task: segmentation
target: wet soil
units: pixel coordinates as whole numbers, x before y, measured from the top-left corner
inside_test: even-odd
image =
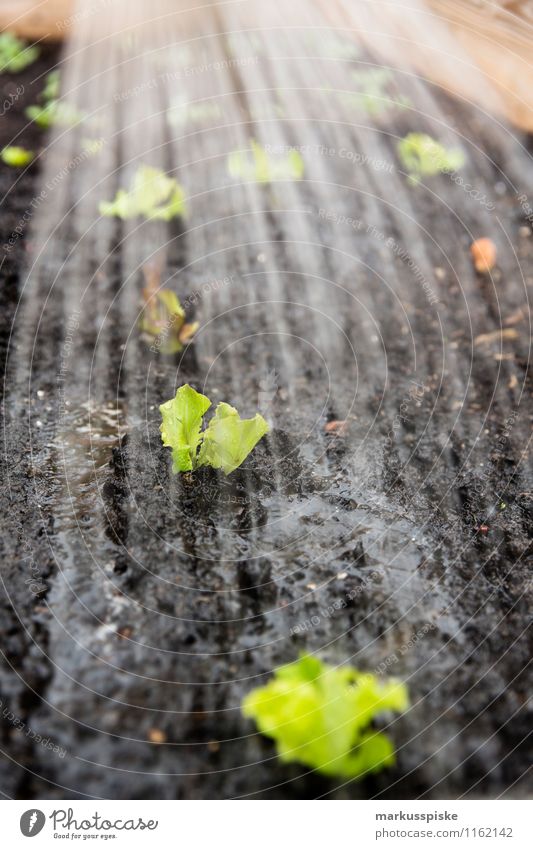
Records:
[[[124,331],[116,314],[108,362],[96,364],[97,376],[110,387],[107,401],[93,405],[72,395],[60,420],[56,384],[62,328],[57,313],[44,311],[30,391],[12,378],[17,363],[9,335],[23,281],[21,270],[31,247],[24,231],[1,265],[1,354],[9,352],[5,405],[8,422],[3,459],[8,485],[2,490],[2,587],[0,603],[1,792],[14,798],[431,798],[529,796],[531,751],[531,482],[528,450],[532,418],[528,314],[511,325],[518,332],[501,359],[501,339],[477,342],[473,356],[469,320],[477,336],[491,333],[524,306],[533,281],[533,236],[516,199],[503,192],[497,206],[517,247],[525,289],[517,296],[517,266],[499,267],[498,310],[487,282],[469,270],[465,286],[473,292],[468,320],[452,274],[438,274],[432,282],[447,320],[446,346],[452,358],[440,371],[433,316],[406,302],[417,336],[418,367],[414,372],[397,307],[385,299],[380,306],[392,379],[382,405],[382,374],[371,366],[373,352],[360,352],[367,382],[363,406],[351,411],[325,404],[316,428],[321,438],[302,442],[301,423],[312,425],[313,408],[274,417],[273,431],[231,478],[205,469],[193,479],[171,475],[168,452],[160,444],[157,404],[177,369],[176,360],[154,357],[150,378],[128,374],[127,389],[115,391]],[[272,742],[257,735],[240,714],[240,699],[278,664],[294,659],[302,651],[315,651],[332,663],[344,662],[407,680],[413,705],[406,715],[386,721],[399,753],[396,768],[363,781],[339,785],[297,765],[279,765]],[[37,165],[22,175],[0,167],[2,243],[11,236],[38,187]],[[52,53],[23,77],[28,89],[0,126],[6,140],[25,124],[22,108],[36,98],[29,83],[52,62]],[[263,372],[249,355],[235,381],[251,412]],[[193,349],[179,363],[180,380],[200,387],[205,367]],[[300,381],[312,391],[322,366],[299,353]],[[147,397],[143,420],[126,417],[133,386]],[[325,431],[327,421],[348,418],[349,437]],[[26,146],[37,150],[43,136],[28,127],[20,137]],[[386,441],[401,408],[401,438]],[[346,386],[338,385],[337,397],[351,397],[348,364]],[[373,435],[364,451],[366,424],[375,417]],[[418,215],[434,212],[421,195]],[[464,235],[449,250],[469,250]],[[335,240],[324,225],[324,243]]]

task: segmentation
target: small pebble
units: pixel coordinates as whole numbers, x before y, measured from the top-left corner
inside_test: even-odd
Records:
[[[148,737],[149,741],[153,743],[160,744],[165,743],[167,739],[166,735],[161,729],[151,728],[148,733]]]
[[[339,434],[337,435],[341,436],[345,435],[347,428],[347,424],[346,420],[334,420],[325,424],[325,432],[328,433]]]
[[[484,273],[489,272],[493,269],[496,262],[496,248],[493,242],[488,238],[480,238],[473,242],[470,249],[475,268],[478,273]]]

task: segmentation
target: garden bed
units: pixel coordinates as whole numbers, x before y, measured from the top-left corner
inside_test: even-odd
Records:
[[[3,498],[0,698],[14,718],[2,717],[1,790],[16,798],[305,798],[525,796],[529,764],[531,620],[531,482],[525,473],[532,415],[527,298],[533,278],[533,237],[517,198],[506,188],[493,194],[516,251],[501,252],[494,286],[471,267],[468,236],[459,220],[444,226],[426,193],[413,194],[414,211],[454,256],[468,303],[448,267],[432,279],[438,310],[419,286],[413,303],[412,273],[400,256],[387,254],[403,287],[404,316],[395,299],[373,293],[389,364],[385,404],[382,364],[375,351],[357,352],[364,383],[355,405],[335,403],[353,396],[353,360],[348,346],[338,348],[338,382],[308,440],[301,431],[314,425],[313,387],[324,385],[324,364],[304,346],[295,349],[292,369],[300,381],[297,410],[283,412],[288,383],[274,343],[243,341],[230,381],[194,346],[176,358],[144,353],[151,366],[122,372],[130,325],[117,307],[112,309],[106,330],[109,356],[93,361],[89,382],[108,387],[107,396],[89,404],[81,373],[79,393],[60,414],[57,386],[66,315],[58,294],[40,306],[28,405],[28,377],[10,343],[10,330],[24,278],[23,269],[35,250],[25,228],[1,266],[2,354],[9,350],[6,389],[7,426],[4,459],[9,480]],[[413,708],[388,724],[398,752],[398,766],[362,782],[340,783],[277,761],[274,745],[241,716],[240,700],[278,665],[295,659],[302,650],[408,681]],[[160,444],[158,405],[166,399],[176,377],[200,388],[208,367],[220,397],[254,413],[264,374],[277,374],[271,393],[272,432],[230,478],[206,468],[191,478],[171,475],[168,450]],[[23,174],[0,167],[2,243],[8,242],[39,188],[38,166]],[[2,145],[26,124],[23,108],[36,99],[32,83],[53,64],[55,54],[46,50],[42,59],[20,76],[27,90],[3,118]],[[316,209],[315,225],[335,281],[345,272],[335,252],[337,233]],[[215,253],[198,271],[185,272],[186,292],[222,273]],[[295,301],[286,307],[293,334],[305,340],[310,316]],[[322,206],[336,209],[340,196],[356,220],[360,213],[350,194],[333,185]],[[369,263],[384,241],[365,230],[354,235]],[[90,307],[75,330],[91,353],[94,337]],[[119,251],[105,285],[116,293],[122,276]],[[347,310],[341,316],[344,332],[355,337],[360,316]],[[185,269],[188,257],[178,237],[171,272]],[[43,136],[29,126],[21,136],[26,147],[37,150]],[[144,418],[127,417],[132,398],[144,397]],[[248,320],[243,306],[227,320],[240,333]],[[272,252],[282,256],[280,220],[272,226]],[[405,314],[416,337],[417,362],[414,368]],[[442,256],[428,245],[434,268],[442,268]],[[454,105],[464,133],[471,118]],[[243,223],[243,235],[253,244],[254,226]],[[266,305],[255,310],[269,330]],[[347,434],[330,427],[337,420],[346,421]],[[227,223],[215,231],[222,247]],[[361,267],[361,287],[373,284]],[[507,343],[501,325],[516,331]],[[375,419],[373,434],[367,439],[367,422]],[[442,196],[457,204],[450,186]],[[231,250],[223,261],[231,273]],[[492,182],[499,182],[496,157]]]

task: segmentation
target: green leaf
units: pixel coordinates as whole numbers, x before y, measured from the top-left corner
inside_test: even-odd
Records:
[[[25,115],[43,129],[47,129],[52,126],[73,127],[83,122],[86,116],[78,111],[72,104],[65,100],[60,100],[60,70],[54,70],[46,76],[44,89],[39,96],[42,105],[31,105],[26,108]]]
[[[316,658],[304,655],[297,661],[275,670],[273,679],[264,686],[251,691],[242,702],[243,715],[254,720],[260,732],[274,739],[280,759],[286,762],[298,761],[327,775],[350,779],[362,777],[366,773],[378,771],[395,762],[394,746],[387,736],[371,727],[373,720],[387,711],[404,712],[409,704],[406,686],[394,679],[382,680],[371,674],[362,673],[351,667],[336,667],[328,665]]]
[[[177,296],[172,290],[166,289],[161,289],[158,293],[158,297],[161,302],[170,316],[176,315],[183,319],[185,318],[185,313]]]
[[[7,72],[15,73],[23,70],[34,62],[40,56],[40,51],[38,47],[34,45],[28,46],[27,42],[19,38],[13,33],[7,31],[0,34],[0,73]]]
[[[32,161],[34,157],[34,153],[22,147],[14,146],[10,146],[3,148],[0,155],[3,162],[9,166],[19,168],[24,167]]]
[[[141,165],[136,172],[129,190],[119,189],[113,202],[100,202],[99,208],[100,214],[107,217],[117,217],[124,220],[141,216],[150,220],[161,220],[168,221],[175,217],[185,214],[185,196],[183,190],[176,180],[165,174],[162,170],[149,166]]]
[[[199,326],[198,322],[187,323],[185,312],[175,292],[161,286],[161,268],[156,265],[146,264],[143,268],[146,284],[143,290],[144,308],[140,317],[139,326],[142,333],[157,350],[165,354],[179,353],[195,334]]]
[[[260,414],[256,414],[253,419],[241,419],[236,409],[228,404],[222,402],[217,407],[215,414],[211,420],[207,429],[204,433],[199,459],[199,465],[209,465],[223,470],[226,475],[231,473],[242,464],[248,455],[259,441],[269,430],[268,424]]]
[[[262,146],[252,139],[250,142],[252,157],[239,151],[230,154],[227,161],[229,175],[238,179],[266,184],[278,180],[300,180],[304,174],[304,162],[298,150],[291,150],[286,154],[270,154]]]
[[[56,99],[48,101],[45,105],[31,105],[26,108],[25,113],[27,117],[43,129],[47,129],[52,126],[69,127],[73,127],[83,122],[86,116],[81,113],[70,103]]]
[[[158,350],[165,354],[173,354],[182,351],[197,331],[199,326],[198,322],[187,323],[185,313],[177,296],[171,289],[161,289],[151,294],[146,288],[144,291],[146,304],[139,322],[140,329],[150,342],[156,342]]]
[[[324,89],[331,97],[335,97],[345,108],[358,110],[376,118],[394,109],[405,109],[409,104],[409,100],[402,96],[396,97],[388,91],[391,83],[394,79],[392,72],[384,68],[376,68],[369,70],[356,71],[352,73],[352,78],[358,90],[354,92],[336,91],[332,89]]]
[[[236,409],[225,403],[220,403],[207,429],[201,433],[202,417],[211,404],[208,398],[198,393],[187,384],[178,390],[175,398],[160,406],[163,422],[160,428],[164,445],[172,448],[173,464],[173,472],[191,471],[200,466],[208,465],[230,474],[242,463],[258,442],[268,432],[269,426],[259,413],[252,419],[242,421]]]
[[[196,456],[202,437],[200,433],[203,415],[211,405],[210,400],[205,396],[198,393],[187,384],[177,390],[175,398],[168,401],[160,406],[160,410],[163,420],[160,430],[162,437],[163,445],[172,448],[173,472],[181,472],[190,471],[196,468]]]
[[[47,74],[45,81],[45,85],[40,97],[45,103],[59,98],[60,92],[60,85],[61,81],[60,76],[60,71],[57,69]]]
[[[418,183],[421,177],[432,176],[442,173],[449,173],[459,170],[465,163],[465,157],[462,151],[456,147],[448,149],[427,134],[421,133],[410,133],[397,143],[398,154],[403,166],[408,173],[410,182]]]

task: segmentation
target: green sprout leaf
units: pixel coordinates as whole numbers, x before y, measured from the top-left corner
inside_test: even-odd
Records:
[[[197,392],[187,384],[178,389],[175,398],[159,406],[163,421],[160,427],[163,445],[172,449],[173,467],[174,472],[183,472],[190,471],[196,468],[196,462],[197,451],[202,439],[201,429],[203,416],[211,405],[210,401],[207,397]]]
[[[28,106],[25,111],[26,116],[43,129],[47,129],[52,126],[69,127],[77,126],[85,120],[85,114],[81,113],[68,101],[59,99],[60,89],[60,72],[56,69],[47,75],[44,88],[39,97],[41,104]]]
[[[25,115],[43,129],[47,129],[52,126],[69,127],[77,126],[85,120],[85,114],[81,113],[68,101],[59,99],[60,91],[60,72],[56,69],[47,75],[44,88],[39,98],[43,102],[39,105],[31,105],[26,108]]]
[[[252,139],[251,143],[252,157],[239,151],[230,154],[227,161],[228,170],[231,177],[247,181],[262,183],[270,183],[277,180],[300,180],[304,174],[304,162],[298,150],[290,150],[287,155],[281,154],[270,155],[262,146]]]
[[[142,290],[145,307],[140,318],[139,327],[144,336],[156,349],[165,354],[172,354],[180,352],[186,344],[191,341],[199,326],[198,322],[187,323],[185,313],[177,296],[172,290],[161,287],[161,272],[159,268],[146,265],[143,269],[147,286]]]
[[[0,155],[3,162],[10,167],[21,168],[26,166],[34,159],[34,153],[22,147],[14,146],[10,146],[3,148]]]
[[[19,38],[14,34],[6,31],[0,34],[0,72],[18,73],[36,61],[40,54],[39,48],[34,45],[30,45],[25,41]]]
[[[241,465],[249,454],[260,440],[269,430],[268,424],[260,414],[256,414],[252,419],[241,419],[236,409],[223,402],[218,405],[214,416],[211,420],[207,429],[204,433],[199,458],[199,465],[207,465],[221,469],[228,475]]]
[[[225,474],[230,474],[241,464],[259,441],[270,429],[267,423],[258,413],[253,419],[243,420],[235,409],[226,403],[220,403],[207,429],[201,432],[203,416],[211,404],[208,398],[198,393],[187,384],[179,388],[175,397],[159,407],[164,421],[160,427],[163,445],[172,448],[173,472],[183,472],[192,471],[201,466],[210,466],[223,470]]]
[[[388,112],[392,109],[404,109],[409,104],[409,100],[402,96],[397,98],[388,93],[388,88],[394,79],[392,72],[384,68],[375,68],[370,70],[358,71],[353,72],[352,77],[357,88],[358,92],[338,92],[338,100],[348,108],[363,112],[372,117],[378,117]]]
[[[45,79],[45,85],[40,97],[45,103],[58,99],[60,94],[60,86],[61,80],[60,75],[60,71],[57,69],[48,73]]]
[[[371,727],[373,720],[387,711],[404,712],[409,704],[406,686],[394,679],[380,680],[374,675],[360,672],[352,667],[333,667],[310,655],[303,655],[298,661],[278,668],[269,683],[250,692],[242,702],[243,715],[254,720],[260,732],[274,739],[280,759],[285,762],[297,761],[326,775],[354,779],[371,772],[377,772],[395,762],[394,746],[387,736]]]
[[[457,171],[465,164],[465,157],[462,151],[456,147],[448,149],[427,134],[421,133],[409,133],[406,137],[400,140],[397,145],[398,154],[403,166],[408,173],[410,182],[418,183],[422,177]]]
[[[101,215],[107,217],[117,217],[124,220],[141,216],[149,220],[161,220],[168,221],[176,217],[185,215],[186,209],[184,191],[177,181],[166,174],[161,170],[150,166],[141,165],[136,172],[129,190],[119,189],[113,202],[100,202],[99,209]]]
[[[43,129],[47,129],[52,126],[67,127],[73,127],[83,122],[85,116],[79,112],[73,105],[65,101],[53,100],[43,105],[31,105],[26,108],[25,113],[27,117]]]

